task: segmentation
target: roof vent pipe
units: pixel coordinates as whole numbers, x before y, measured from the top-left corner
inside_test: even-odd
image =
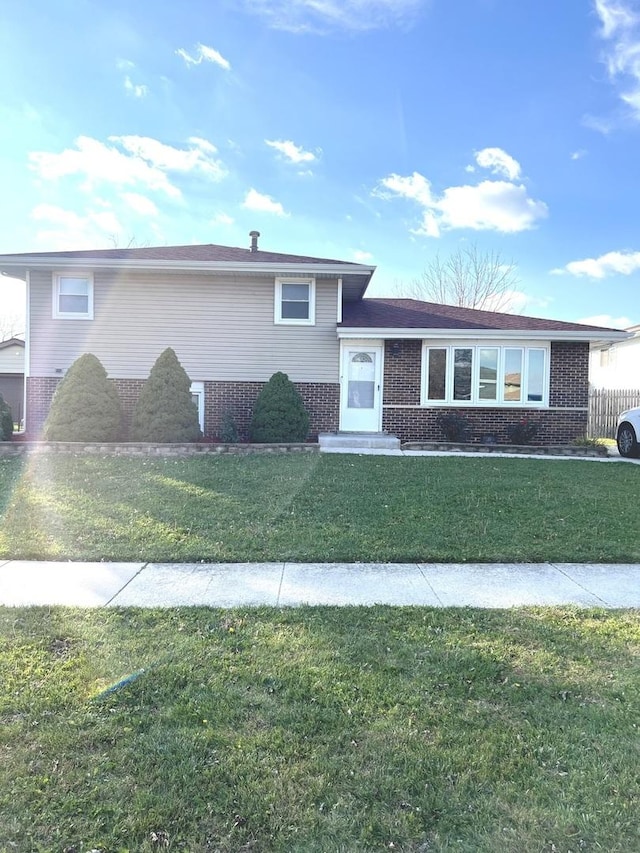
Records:
[[[251,231],[249,235],[251,237],[251,241],[250,252],[258,252],[258,239],[260,236],[260,232],[256,231]]]

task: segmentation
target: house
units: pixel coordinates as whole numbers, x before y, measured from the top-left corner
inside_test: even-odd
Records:
[[[13,337],[0,343],[0,393],[11,409],[14,421],[18,424],[22,423],[24,402],[24,379],[25,341],[18,338]]]
[[[640,390],[640,325],[634,325],[626,329],[628,336],[626,340],[612,342],[608,341],[595,344],[591,352],[590,375],[590,381],[594,388],[603,389],[619,389]]]
[[[364,298],[376,267],[330,259],[274,253],[258,248],[258,232],[252,232],[249,249],[208,245],[0,255],[0,269],[27,282],[26,429],[30,437],[38,437],[56,386],[73,361],[85,351],[96,354],[117,386],[128,417],[155,359],[166,346],[173,347],[191,379],[205,437],[216,437],[223,412],[230,411],[245,436],[256,396],[274,371],[283,371],[296,383],[310,415],[312,437],[324,432],[389,432],[404,440],[442,439],[437,417],[450,412],[465,414],[472,424],[474,441],[489,436],[505,441],[510,427],[524,417],[535,419],[541,443],[565,442],[586,433],[589,349],[593,342],[612,343],[626,338],[625,333],[605,328],[461,308],[405,299]]]

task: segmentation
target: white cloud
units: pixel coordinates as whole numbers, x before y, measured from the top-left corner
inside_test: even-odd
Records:
[[[160,142],[150,137],[132,136],[111,136],[108,140],[119,144],[127,151],[156,168],[167,171],[182,172],[198,172],[216,181],[225,176],[226,172],[218,160],[212,159],[212,155],[217,154],[217,149],[208,141],[192,136],[189,141],[191,147],[187,149],[178,149]]]
[[[281,203],[276,201],[268,195],[260,193],[254,189],[252,187],[247,193],[242,206],[247,209],[260,212],[274,214],[280,216],[288,216]]]
[[[94,211],[90,210],[83,216],[60,207],[48,204],[40,204],[33,210],[31,215],[34,220],[45,225],[36,232],[36,240],[48,250],[74,250],[91,249],[111,243],[123,229],[114,212],[110,210]]]
[[[630,0],[594,0],[595,9],[602,23],[601,37],[605,43],[604,60],[611,80],[619,86],[619,96],[630,108],[635,118],[640,121],[640,11],[635,3]]]
[[[134,84],[131,79],[127,74],[124,80],[124,86],[126,91],[134,97],[138,98],[142,98],[147,96],[148,92],[148,88],[146,85],[138,84]]]
[[[181,197],[181,192],[169,179],[168,172],[183,173],[196,172],[211,180],[218,181],[226,174],[222,164],[212,156],[217,150],[205,140],[191,139],[189,149],[180,149],[166,145],[152,138],[135,136],[109,137],[108,144],[92,138],[82,136],[77,139],[74,147],[58,153],[44,152],[32,152],[29,156],[30,166],[43,180],[54,180],[76,174],[84,178],[83,189],[92,192],[96,184],[102,183],[138,187],[160,192],[177,199]]]
[[[137,213],[143,216],[157,216],[159,212],[155,203],[145,196],[137,193],[123,193],[122,196],[123,200]]]
[[[576,321],[587,325],[602,326],[610,328],[625,329],[633,325],[632,321],[627,317],[623,316],[619,317],[613,317],[612,315],[604,314],[583,318]]]
[[[570,157],[571,160],[575,161],[581,159],[585,156],[586,156],[587,152],[585,149],[581,149],[571,152]]]
[[[409,176],[401,176],[396,174],[392,174],[381,180],[382,185],[393,194],[399,195],[413,200],[425,207],[433,207],[434,201],[431,190],[431,185],[430,181],[418,172],[414,172]]]
[[[366,264],[370,263],[373,259],[373,254],[369,252],[361,250],[352,250],[352,255],[353,259],[359,263]]]
[[[188,66],[193,65],[198,65],[204,62],[209,62],[217,65],[227,71],[231,70],[231,66],[229,61],[221,55],[218,51],[211,47],[198,43],[196,46],[195,55],[190,54],[185,50],[181,48],[176,50],[176,54],[180,56]]]
[[[547,206],[542,202],[528,198],[525,186],[503,181],[484,181],[475,186],[468,185],[447,188],[437,205],[441,215],[441,225],[447,229],[468,228],[475,230],[494,230],[505,233],[513,233],[531,229],[539,218],[544,218],[547,214]]]
[[[558,275],[568,273],[577,277],[587,276],[596,279],[602,279],[614,274],[629,275],[640,269],[640,252],[624,252],[612,251],[595,258],[588,258],[570,262],[563,267],[551,270],[552,274]]]
[[[292,164],[311,163],[317,160],[316,155],[311,152],[305,150],[290,140],[265,140],[266,144],[280,153]]]
[[[501,175],[511,180],[517,179],[520,175],[521,169],[520,164],[512,157],[503,150],[499,148],[494,147],[492,148],[486,148],[476,153],[475,158],[478,165],[483,168],[490,170],[492,173]]]
[[[414,172],[411,176],[389,175],[380,182],[384,189],[373,191],[376,195],[388,198],[390,194],[410,199],[423,208],[421,225],[411,233],[432,237],[439,237],[442,231],[456,229],[493,230],[505,233],[512,233],[532,229],[539,219],[546,217],[548,210],[544,202],[530,199],[523,185],[505,181],[483,181],[476,185],[465,185],[446,188],[439,197],[434,194],[430,181],[420,173]]]
[[[262,15],[272,27],[293,32],[314,32],[332,30],[366,31],[394,26],[406,26],[412,23],[425,5],[425,0],[246,0],[246,4],[251,10]]]
[[[234,224],[234,218],[225,213],[218,213],[210,220],[210,224],[217,225],[224,225],[226,226]]]

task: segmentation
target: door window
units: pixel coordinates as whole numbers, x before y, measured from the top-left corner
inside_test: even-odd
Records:
[[[371,354],[364,352],[359,352],[351,355],[349,362],[348,379],[348,407],[356,409],[373,409],[375,394],[375,362]]]

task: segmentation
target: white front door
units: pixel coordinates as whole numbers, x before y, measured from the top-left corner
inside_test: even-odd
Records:
[[[381,428],[381,379],[383,350],[381,345],[364,344],[360,346],[354,345],[344,345],[342,353],[341,401],[341,415],[340,428],[345,431],[364,432],[378,432]]]

